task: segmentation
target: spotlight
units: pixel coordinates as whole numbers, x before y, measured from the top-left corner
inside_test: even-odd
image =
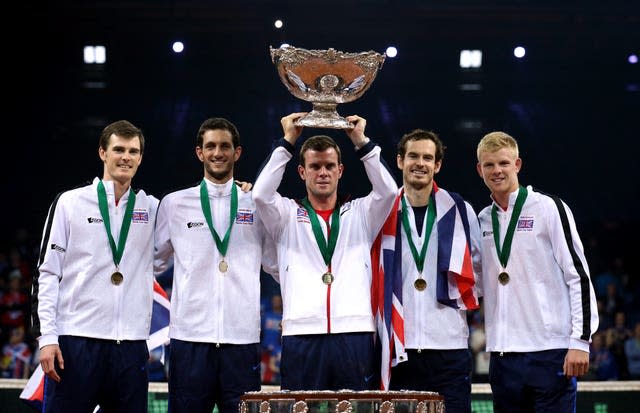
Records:
[[[89,45],[84,47],[83,51],[84,59],[84,64],[104,64],[106,61],[106,50],[105,46],[91,46]]]
[[[482,65],[482,50],[460,50],[460,59],[459,64],[461,68],[480,68]]]
[[[179,41],[175,41],[172,46],[172,50],[177,53],[181,53],[184,49],[184,45],[183,43]]]
[[[396,47],[392,46],[388,46],[386,50],[386,55],[391,58],[392,58],[396,57],[398,52]]]
[[[514,50],[513,52],[515,57],[520,59],[524,57],[526,52],[524,47],[520,46],[517,46]]]

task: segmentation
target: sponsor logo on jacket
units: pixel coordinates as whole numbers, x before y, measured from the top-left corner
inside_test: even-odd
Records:
[[[52,244],[51,245],[51,249],[60,252],[66,252],[65,248],[62,247],[54,243]]]
[[[102,218],[88,217],[87,220],[89,224],[99,223],[103,223],[103,219]]]
[[[204,222],[187,222],[186,226],[188,227],[186,228],[192,229],[199,228],[204,226]]]

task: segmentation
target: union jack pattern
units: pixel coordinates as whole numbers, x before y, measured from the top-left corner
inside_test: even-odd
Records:
[[[147,211],[145,210],[134,210],[132,213],[132,222],[139,222],[148,223],[149,221],[149,216]]]
[[[237,212],[236,219],[236,223],[239,224],[253,224],[254,220],[254,216],[253,212],[249,211],[244,211],[240,210]]]

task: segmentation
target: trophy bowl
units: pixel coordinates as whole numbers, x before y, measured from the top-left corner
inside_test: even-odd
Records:
[[[309,50],[288,45],[284,45],[276,49],[270,47],[272,61],[276,67],[280,78],[291,94],[298,98],[312,103],[313,107],[311,112],[296,121],[296,125],[321,128],[344,129],[350,129],[355,126],[337,113],[337,104],[353,101],[361,97],[370,86],[384,62],[386,55],[372,51],[356,53],[346,53],[330,48],[326,50]]]

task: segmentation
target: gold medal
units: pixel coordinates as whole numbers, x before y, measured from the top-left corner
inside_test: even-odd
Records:
[[[117,286],[121,284],[122,283],[124,278],[122,273],[118,271],[115,271],[111,276],[111,280],[112,284]]]
[[[415,286],[416,290],[421,291],[425,290],[427,287],[427,281],[422,278],[418,278],[414,283],[414,288]]]
[[[333,282],[334,278],[333,274],[332,273],[328,271],[322,275],[322,280],[326,285],[330,285]]]
[[[227,272],[228,268],[228,265],[224,259],[220,261],[218,267],[220,271],[220,272],[224,273]]]
[[[500,284],[505,285],[509,283],[510,279],[508,273],[503,271],[498,275],[498,279],[500,283]]]

